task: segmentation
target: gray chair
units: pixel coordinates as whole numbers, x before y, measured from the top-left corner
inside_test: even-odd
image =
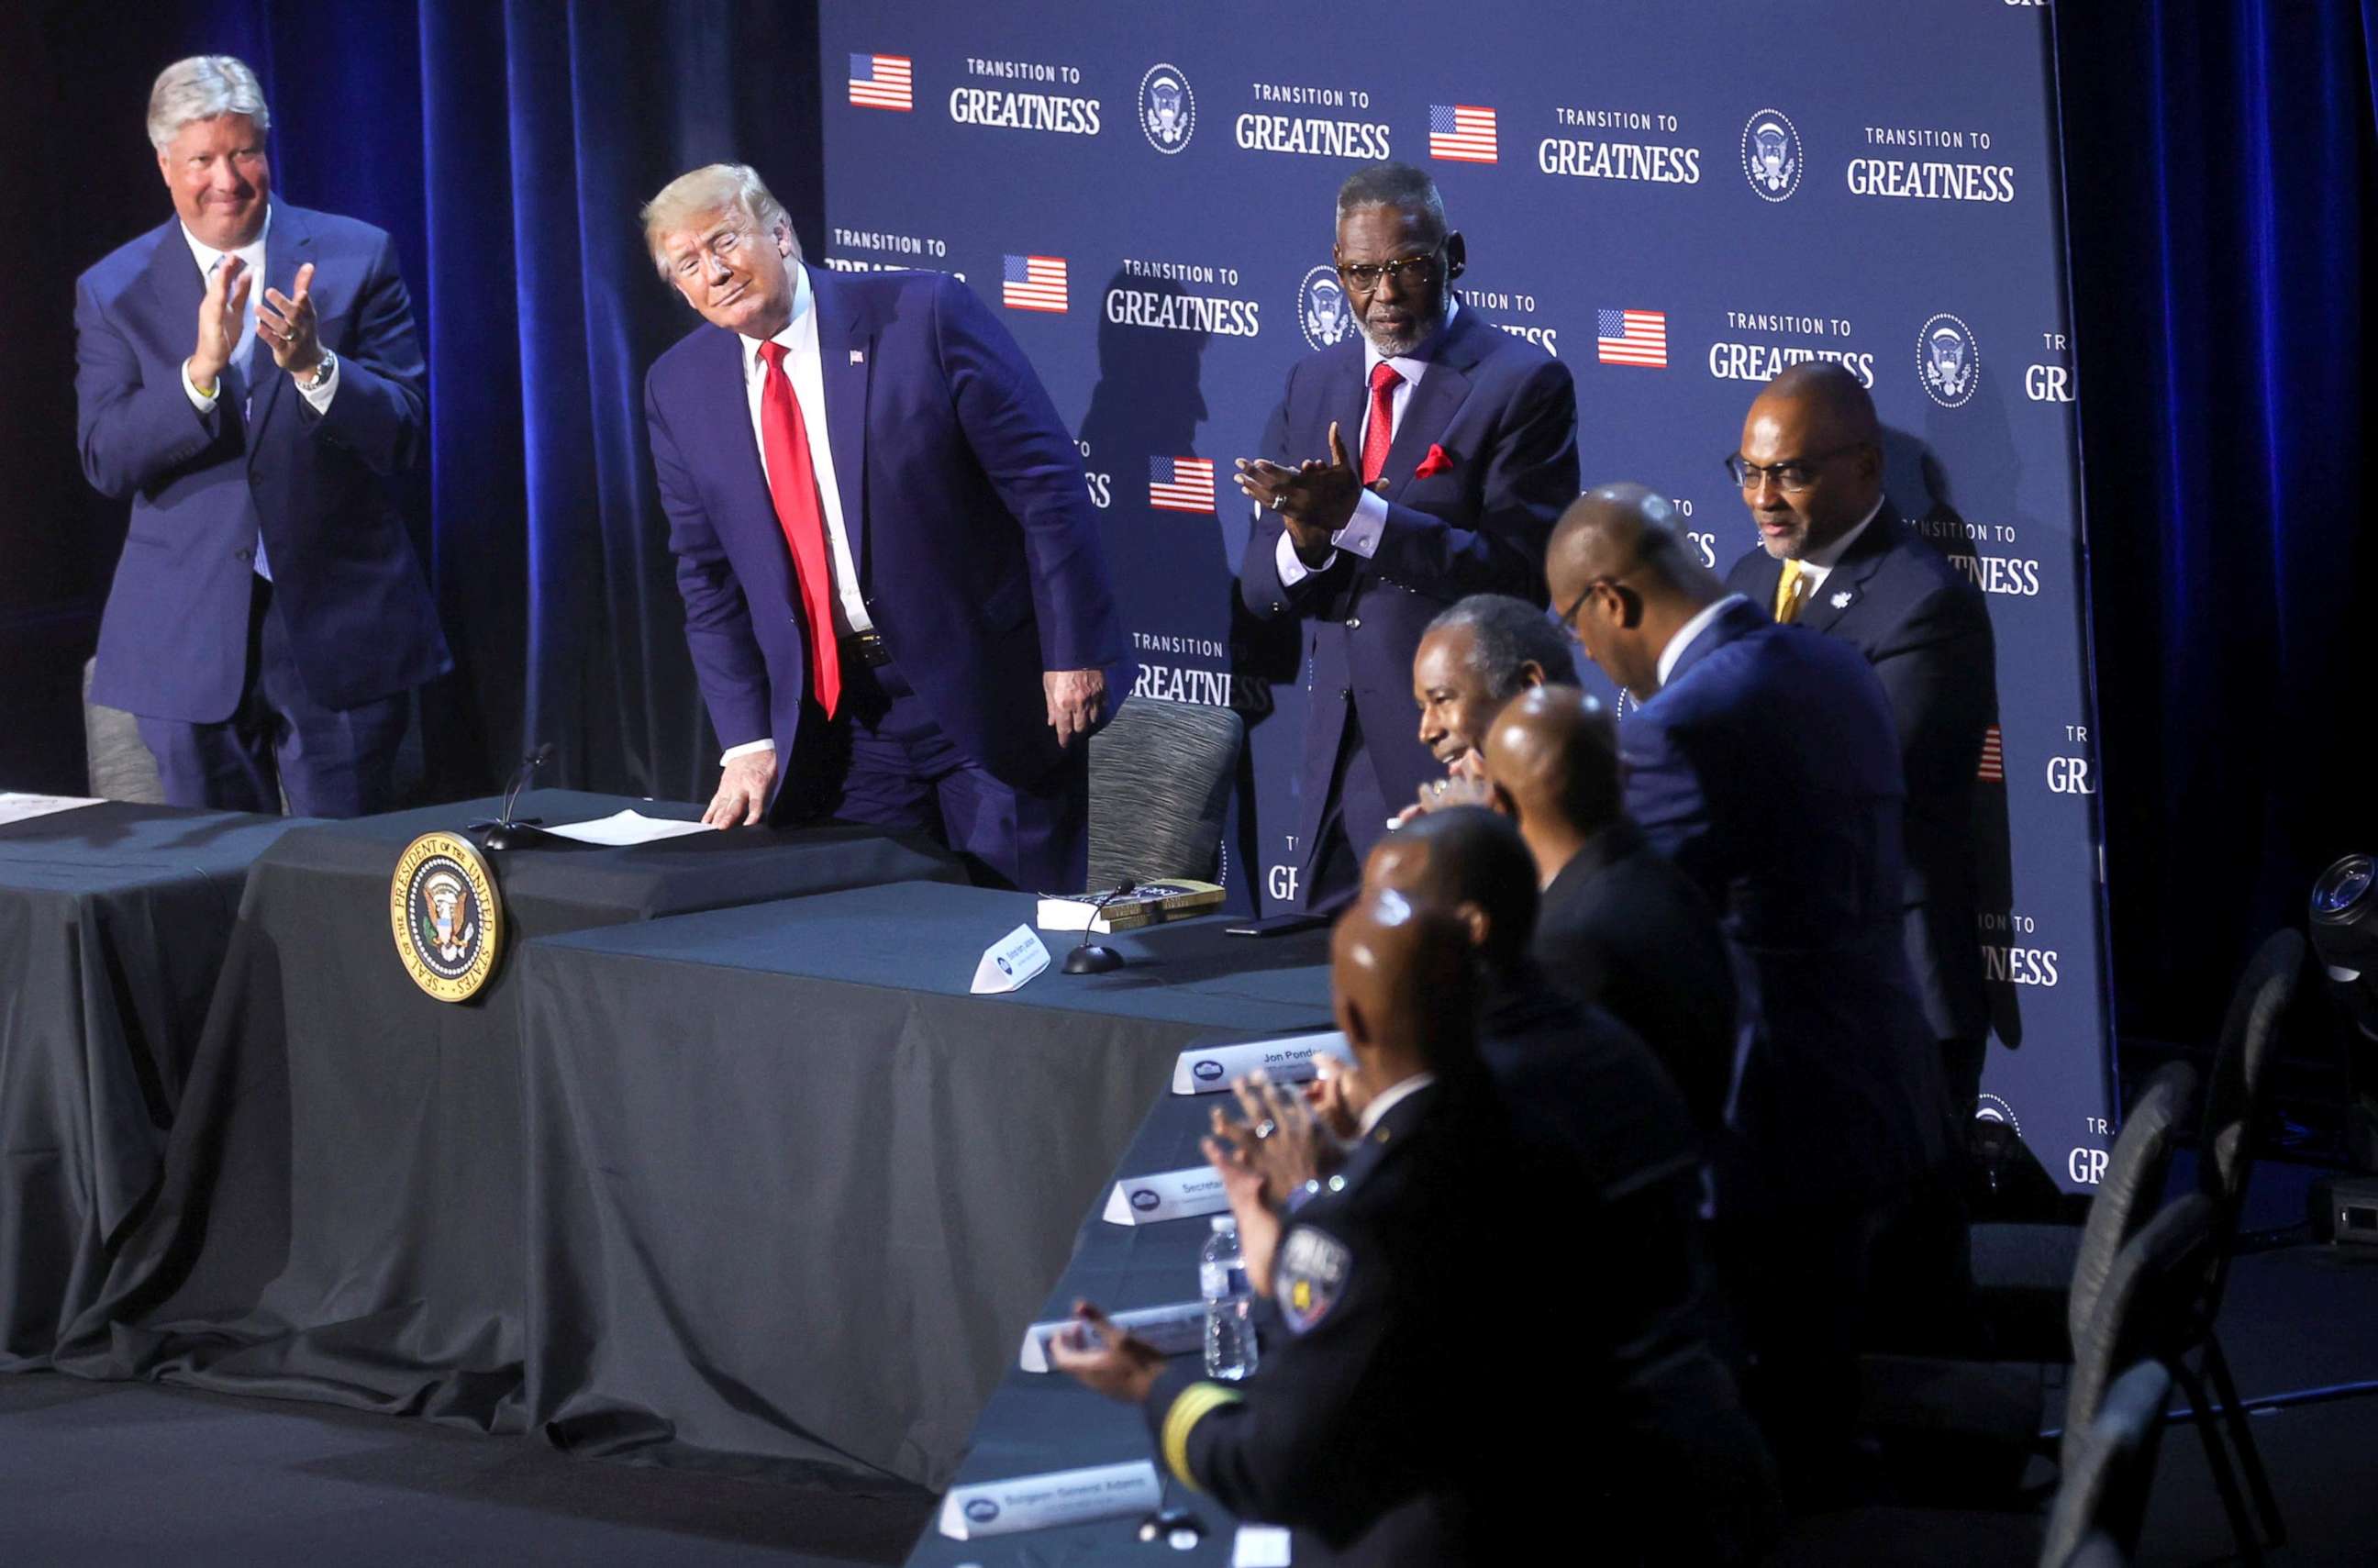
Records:
[[[2275,1492],[2215,1331],[2254,1163],[2254,1144],[2266,1113],[2269,1066],[2276,1052],[2281,1022],[2294,998],[2308,957],[2305,938],[2290,928],[2268,936],[2252,957],[2233,993],[2211,1065],[2198,1147],[2198,1188],[2213,1204],[2213,1245],[2195,1316],[2193,1342],[2180,1354],[2195,1353],[2196,1365],[2176,1358],[2173,1369],[2187,1393],[2207,1456],[2218,1481],[2228,1469],[2219,1451],[2225,1433],[2251,1492],[2264,1538],[2253,1541],[2254,1523],[2228,1490],[2222,1494],[2243,1556],[2254,1562],[2262,1546],[2283,1546],[2287,1533]]]
[[[1224,822],[1244,731],[1242,716],[1226,707],[1142,699],[1125,701],[1109,723],[1089,741],[1088,889],[1109,889],[1126,877],[1138,881],[1167,877],[1212,880],[1217,867]]]
[[[1992,1330],[1994,1352],[2002,1360],[2069,1361],[2094,1309],[2095,1295],[2118,1251],[2155,1212],[2167,1184],[2179,1132],[2196,1095],[2197,1076],[2191,1065],[2174,1061],[2153,1076],[2127,1114],[2084,1224],[1986,1224],[1972,1227],[1972,1272]]]
[[[2063,1568],[2094,1532],[2126,1552],[2134,1552],[2140,1537],[2172,1379],[2167,1368],[2151,1359],[2132,1367],[2111,1384],[2096,1417],[2082,1432],[2051,1507],[2039,1561],[2041,1568]]]
[[[164,804],[165,797],[155,761],[142,741],[132,714],[91,703],[90,696],[96,659],[90,659],[83,667],[81,687],[90,795],[106,800]]]

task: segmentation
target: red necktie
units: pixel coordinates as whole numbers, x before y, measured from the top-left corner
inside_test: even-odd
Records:
[[[768,481],[775,509],[794,561],[810,643],[810,665],[815,699],[830,718],[836,711],[840,687],[839,653],[831,610],[832,584],[822,510],[803,417],[782,363],[787,348],[773,341],[760,346],[766,368],[761,420]]]
[[[1361,482],[1366,487],[1381,477],[1393,437],[1393,392],[1403,380],[1391,364],[1382,359],[1373,369],[1370,380],[1372,393],[1371,405],[1363,445]]]

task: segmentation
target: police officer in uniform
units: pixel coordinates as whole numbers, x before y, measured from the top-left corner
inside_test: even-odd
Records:
[[[1499,1113],[1476,1055],[1476,976],[1466,929],[1451,915],[1382,891],[1362,896],[1340,921],[1332,942],[1336,1015],[1358,1062],[1345,1087],[1361,1138],[1334,1180],[1284,1221],[1261,1206],[1251,1173],[1231,1184],[1252,1281],[1276,1300],[1279,1327],[1253,1378],[1237,1384],[1209,1381],[1120,1331],[1092,1304],[1079,1304],[1077,1330],[1052,1345],[1051,1362],[1099,1393],[1141,1405],[1161,1460],[1173,1475],[1243,1517],[1293,1527],[1295,1561],[1433,1565],[1522,1562],[1522,1542],[1543,1543],[1544,1514],[1561,1504],[1547,1484],[1554,1467],[1588,1478],[1602,1473],[1592,1424],[1579,1419],[1555,1460],[1543,1440],[1546,1422],[1578,1411],[1531,1368],[1523,1413],[1512,1380],[1475,1353],[1499,1343],[1490,1332],[1496,1301],[1539,1272],[1519,1252],[1511,1193],[1530,1190],[1522,1172],[1510,1169]],[[1591,1310],[1589,1303],[1561,1303],[1565,1319]]]

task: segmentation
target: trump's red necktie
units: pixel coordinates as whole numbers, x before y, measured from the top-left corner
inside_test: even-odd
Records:
[[[836,712],[840,685],[839,653],[831,609],[833,589],[821,503],[803,417],[782,363],[787,349],[773,341],[760,346],[766,368],[762,404],[763,444],[772,501],[794,562],[809,639],[810,665],[815,699],[830,718]]]
[[[1361,481],[1366,488],[1379,478],[1383,472],[1393,437],[1393,392],[1402,379],[1391,364],[1382,359],[1371,372],[1371,404],[1363,444]]]

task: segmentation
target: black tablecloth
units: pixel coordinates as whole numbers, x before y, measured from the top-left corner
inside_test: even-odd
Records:
[[[472,1002],[446,1004],[421,993],[400,965],[389,923],[390,881],[402,847],[420,833],[487,815],[491,802],[477,802],[291,831],[255,864],[151,1210],[125,1235],[102,1297],[78,1318],[55,1358],[62,1369],[92,1377],[157,1377],[222,1391],[305,1397],[505,1430],[520,1428],[523,1149],[516,996],[523,941],[550,934],[895,879],[960,875],[947,854],[852,827],[702,835],[630,848],[515,851],[495,859],[512,947],[488,985]],[[551,824],[605,816],[633,802],[612,797],[541,790],[522,808]],[[646,814],[691,816],[694,808],[645,803]]]
[[[109,802],[0,826],[0,1371],[44,1368],[61,1331],[102,1286],[105,1241],[155,1181],[166,1137],[219,971],[250,862],[292,824],[280,818]]]
[[[1068,1255],[1076,1224],[1184,1043],[1222,1031],[1322,1027],[1327,1012],[1321,935],[1261,942],[1226,936],[1214,918],[1111,938],[1132,965],[1104,977],[1047,972],[1007,996],[967,995],[984,947],[1034,914],[1029,895],[907,885],[534,943],[522,956],[530,1150],[529,1382],[532,1417],[556,1443],[578,1451],[700,1463],[703,1455],[885,1471],[933,1486],[946,1482],[977,1414]]]
[[[1207,1530],[1197,1549],[1183,1552],[1137,1541],[1135,1515],[961,1543],[929,1526],[907,1560],[910,1568],[1067,1568],[1121,1562],[1228,1563],[1238,1521],[1212,1499],[1172,1479],[1154,1452],[1142,1412],[1090,1393],[1062,1373],[1023,1372],[1017,1360],[1026,1321],[1008,1336],[1004,1371],[970,1436],[968,1453],[953,1483],[959,1486],[1145,1459],[1157,1465],[1166,1506],[1195,1514]],[[1208,1108],[1228,1096],[1180,1096],[1161,1089],[1079,1226],[1074,1255],[1031,1322],[1066,1318],[1080,1298],[1114,1312],[1193,1300],[1199,1297],[1198,1255],[1211,1231],[1207,1217],[1191,1217],[1133,1226],[1110,1224],[1102,1216],[1106,1186],[1123,1178],[1203,1165],[1198,1141],[1207,1128]]]

